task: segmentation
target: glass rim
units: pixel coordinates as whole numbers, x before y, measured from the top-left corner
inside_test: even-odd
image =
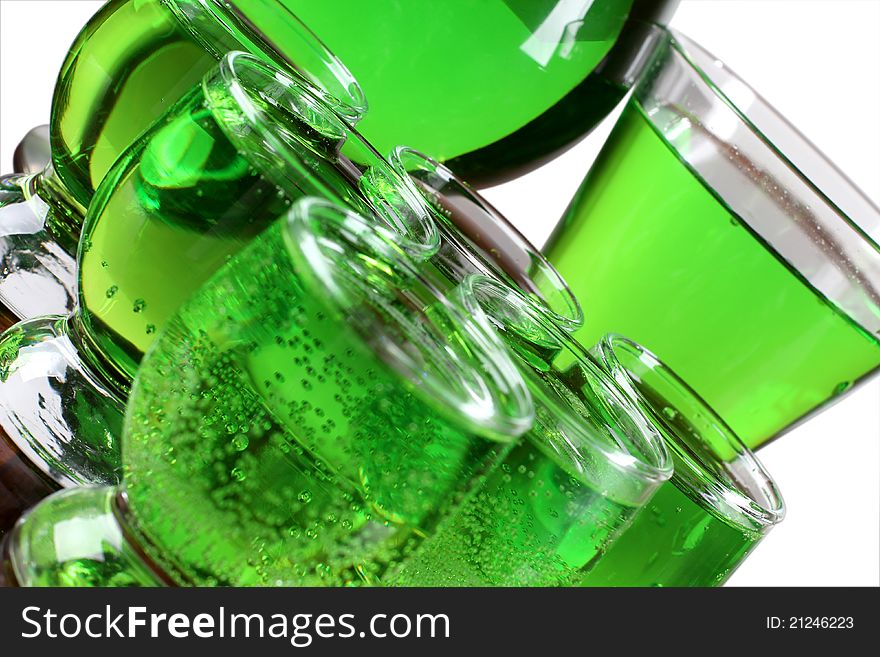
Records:
[[[772,155],[782,162],[843,221],[856,231],[863,240],[880,249],[876,237],[854,217],[844,209],[819,186],[817,182],[784,152],[754,121],[722,87],[721,82],[712,76],[724,75],[751,94],[754,102],[761,110],[771,116],[773,121],[810,152],[810,159],[818,161],[848,187],[845,193],[854,195],[876,215],[875,219],[880,223],[880,207],[871,199],[805,135],[747,82],[721,60],[695,41],[675,29],[658,26],[657,29],[665,30],[669,35],[669,45],[721,102],[729,108],[745,128],[761,141]]]
[[[274,62],[288,64],[284,69],[285,73],[295,73],[315,86],[315,94],[349,122],[356,123],[368,112],[369,106],[365,93],[355,77],[342,61],[329,48],[298,16],[285,6],[277,3],[277,10],[281,12],[321,62],[332,74],[343,94],[332,91],[318,82],[318,78],[301,69],[263,38],[244,12],[237,7],[237,0],[195,0],[230,34],[234,35],[240,30],[244,30],[248,38],[267,56]],[[205,43],[221,58],[226,54],[217,50],[209,43]],[[170,0],[176,8],[178,0]]]
[[[703,508],[710,507],[718,516],[720,504],[728,505],[738,517],[750,520],[753,524],[736,523],[743,529],[755,532],[755,526],[765,531],[781,521],[785,514],[785,503],[773,479],[752,451],[697,392],[651,351],[621,334],[608,333],[594,347],[598,360],[620,386],[657,424],[670,451],[678,459],[670,483],[688,488],[685,493]],[[736,461],[745,464],[743,471],[766,499],[759,501],[746,485],[736,481],[732,476],[719,477],[702,451],[693,450],[678,433],[670,428],[655,407],[644,396],[633,381],[633,375],[623,364],[618,355],[618,349],[623,349],[632,354],[653,372],[658,372],[697,408],[698,414],[708,419],[715,432],[714,438],[719,438],[734,451]],[[682,463],[690,475],[696,475],[698,481],[705,482],[708,495],[696,490],[692,478],[680,471]],[[728,514],[721,514],[728,521],[738,521]]]
[[[446,340],[441,350],[436,344],[430,346],[448,357],[444,362],[468,367],[471,376],[467,379],[453,367],[444,373],[454,378],[457,389],[429,374],[407,354],[402,345],[389,341],[366,345],[391,368],[409,380],[412,386],[441,401],[447,415],[497,442],[510,443],[530,428],[534,417],[532,398],[521,376],[500,341],[485,330],[482,317],[469,317],[421,272],[415,260],[397,244],[394,233],[386,227],[369,222],[349,208],[319,197],[305,197],[294,203],[287,215],[283,233],[287,247],[296,265],[325,292],[324,301],[344,317],[352,304],[352,278],[339,275],[338,266],[333,265],[320,242],[329,233],[338,249],[358,249],[362,257],[378,263],[388,275],[402,274],[425,290],[432,302],[430,317],[426,312],[427,305],[420,305],[418,321],[437,328],[437,317],[442,316],[467,338],[467,348],[456,349],[454,342]],[[356,298],[375,304],[361,290],[354,293]],[[382,335],[380,329],[370,334],[371,341]],[[351,326],[364,339],[363,331]]]
[[[452,184],[470,202],[482,210],[495,226],[502,229],[506,238],[530,258],[531,262],[537,262],[540,273],[553,284],[554,290],[563,301],[563,308],[554,309],[549,301],[536,291],[530,291],[526,296],[534,297],[541,302],[547,312],[567,331],[574,331],[583,326],[584,314],[582,306],[562,275],[530,241],[496,208],[450,169],[432,157],[414,148],[404,145],[399,145],[392,150],[388,161],[407,181],[411,181],[409,164],[439,176],[445,184]],[[481,247],[462,249],[463,255],[479,267],[480,264],[503,277],[511,278],[512,282],[518,282],[505,272],[503,267],[493,262],[491,257],[483,256]],[[429,201],[429,205],[444,225],[453,223]],[[463,239],[471,243],[464,246],[474,246],[469,236],[462,234]],[[432,191],[441,192],[432,186]]]
[[[290,169],[306,176],[316,177],[316,169],[310,166],[282,140],[272,126],[272,119],[255,103],[254,94],[260,93],[244,80],[241,73],[245,69],[273,83],[282,84],[287,94],[306,104],[312,120],[319,116],[346,143],[356,143],[373,161],[369,163],[379,167],[399,181],[395,189],[402,199],[407,211],[406,218],[395,212],[392,219],[385,213],[376,213],[376,220],[385,222],[394,233],[396,242],[414,257],[428,257],[437,251],[440,238],[436,226],[420,196],[411,190],[408,184],[386,160],[349,124],[340,117],[314,93],[314,86],[308,80],[291,77],[287,72],[270,65],[257,56],[243,51],[233,51],[225,55],[215,70],[207,74],[202,85],[207,102],[212,109],[216,102],[210,90],[212,80],[218,77],[222,84],[222,94],[234,100],[236,108],[273,154],[281,158]],[[215,110],[215,118],[226,134],[236,145],[240,137],[228,124],[228,119]],[[286,192],[285,185],[273,178],[273,183]],[[333,198],[337,195],[327,188],[327,195]]]
[[[569,405],[560,400],[553,400],[543,393],[539,397],[548,407],[564,413],[574,420],[568,424],[575,429],[578,438],[586,447],[605,458],[616,470],[650,485],[661,483],[669,478],[673,471],[671,459],[661,435],[634,402],[617,383],[596,364],[587,351],[578,341],[549,318],[535,302],[502,282],[482,274],[471,274],[464,279],[459,287],[461,294],[459,301],[469,314],[482,314],[490,320],[502,322],[485,310],[478,294],[486,294],[509,305],[518,315],[537,325],[543,333],[574,359],[600,385],[604,403],[611,403],[614,414],[621,414],[635,431],[622,436],[611,426],[606,427],[618,446],[614,447],[608,442],[599,440],[582,427],[583,418]],[[640,444],[643,449],[631,450],[623,445]],[[536,395],[530,386],[530,394]]]
[[[732,225],[744,228],[777,262],[797,278],[832,311],[872,340],[880,331],[880,209],[768,102],[719,60],[682,34],[657,25],[651,28],[663,37],[634,88],[630,102],[668,151],[730,216]]]

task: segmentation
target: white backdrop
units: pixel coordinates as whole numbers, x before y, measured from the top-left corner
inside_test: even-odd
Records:
[[[880,0],[683,0],[672,24],[725,61],[782,112],[851,177],[876,202],[880,201]],[[730,585],[880,585],[880,380],[873,380],[828,411],[762,450],[759,455],[777,481],[788,504],[788,515],[732,578]],[[34,125],[48,122],[52,87],[68,47],[83,24],[103,3],[95,0],[0,0],[0,169],[7,172],[16,143]],[[524,179],[487,191],[487,196],[537,244],[543,243],[577,186],[608,129],[603,129],[561,158]]]

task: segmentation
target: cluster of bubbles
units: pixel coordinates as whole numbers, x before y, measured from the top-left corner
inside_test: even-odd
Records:
[[[140,374],[129,413],[125,481],[134,531],[140,533],[149,556],[180,582],[203,584],[347,585],[377,582],[423,539],[502,453],[502,446],[455,424],[363,344],[352,327],[310,291],[291,266],[280,231],[273,231],[256,242],[188,304],[170,326]],[[371,305],[378,321],[393,322],[378,305]]]

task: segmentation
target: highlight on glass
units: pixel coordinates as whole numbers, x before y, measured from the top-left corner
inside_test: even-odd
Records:
[[[383,154],[402,142],[442,162],[474,185],[484,187],[515,178],[550,160],[582,139],[617,105],[627,89],[596,72],[625,35],[625,23],[669,22],[679,0],[480,0],[446,0],[439,2],[384,0],[336,0],[327,3],[310,0],[279,0],[306,22],[349,67],[370,99],[370,111],[361,125],[362,132]],[[621,68],[639,57],[641,51],[627,46],[616,50],[613,58]]]
[[[544,250],[588,310],[584,328],[575,335],[585,344],[595,344],[606,332],[618,332],[657,350],[752,448],[759,447],[828,405],[877,372],[880,360],[880,211],[828,160],[742,80],[704,49],[678,33],[669,33],[636,88],[613,133]]]
[[[261,0],[112,0],[105,4],[78,34],[62,66],[53,95],[50,124],[51,156],[43,169],[36,172],[21,172],[0,178],[0,317],[7,316],[7,324],[45,314],[71,312],[76,298],[76,251],[85,215],[96,189],[121,154],[140,139],[146,130],[207,74],[228,51],[247,51],[286,71],[286,75],[299,75],[314,84],[314,92],[349,122],[357,122],[368,109],[365,95],[349,71],[301,21],[280,3]],[[22,149],[19,159],[23,165],[39,156]],[[39,142],[39,133],[26,138],[22,146]]]
[[[517,369],[484,319],[468,314],[420,275],[418,261],[397,245],[395,233],[327,200],[306,197],[219,270],[169,321],[144,360],[132,392],[124,429],[124,479],[118,487],[82,487],[53,494],[25,515],[7,537],[4,555],[8,575],[19,585],[84,586],[153,585],[377,585],[420,546],[494,468],[533,421],[532,399]]]
[[[78,306],[69,316],[55,315],[35,318],[16,325],[0,336],[0,426],[19,454],[37,470],[61,486],[94,483],[113,483],[118,480],[120,427],[125,400],[140,359],[174,311],[227,260],[289,208],[292,201],[305,196],[324,197],[346,205],[394,231],[399,245],[419,260],[435,253],[438,242],[437,230],[422,199],[302,78],[288,75],[250,53],[230,53],[118,160],[98,189],[86,217],[78,255]]]
[[[645,348],[622,336],[609,334],[592,351],[598,362],[620,385],[660,430],[674,465],[674,473],[633,521],[628,530],[603,556],[582,582],[589,586],[718,586],[723,584],[773,527],[784,518],[785,506],[775,484],[753,453],[694,391],[672,370]]]

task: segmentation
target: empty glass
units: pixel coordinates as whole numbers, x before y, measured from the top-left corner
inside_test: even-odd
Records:
[[[583,309],[563,278],[538,250],[491,204],[448,168],[423,153],[408,147],[397,147],[388,160],[404,177],[409,179],[425,200],[437,225],[440,240],[437,251],[426,264],[434,267],[438,278],[454,288],[470,274],[483,273],[506,283],[539,304],[544,312],[563,329],[572,332],[583,325]]]

